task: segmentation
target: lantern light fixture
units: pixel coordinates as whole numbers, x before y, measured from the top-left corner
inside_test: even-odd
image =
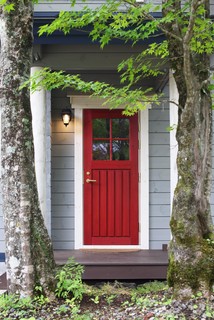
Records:
[[[61,113],[62,120],[65,126],[67,127],[70,121],[72,120],[73,116],[71,109],[67,108],[65,109],[63,109]]]

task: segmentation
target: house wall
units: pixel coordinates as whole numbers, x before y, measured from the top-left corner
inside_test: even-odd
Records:
[[[170,215],[170,135],[168,130],[167,132],[167,127],[169,127],[169,110],[168,103],[163,102],[157,107],[153,107],[149,112],[149,216],[150,214],[149,221],[150,231],[149,235],[150,245],[150,249],[161,249],[163,244],[167,244],[170,239],[170,231],[169,227]],[[163,91],[168,98],[168,84]]]
[[[51,180],[52,216],[52,234],[53,244],[55,249],[70,249],[74,248],[74,131],[72,121],[66,129],[61,120],[61,109],[69,106],[69,100],[66,95],[66,92],[56,91],[52,92],[52,149],[51,153],[52,157]],[[150,216],[149,222],[150,228],[150,249],[160,249],[164,243],[168,243],[170,236],[169,224],[170,214],[170,199],[169,156],[170,152],[169,145],[169,134],[166,129],[169,124],[169,111],[166,104],[162,103],[160,107],[149,109],[149,160],[150,172],[149,193],[150,202],[149,206]],[[3,222],[1,206],[1,196],[0,199],[0,252],[4,252],[4,241]],[[212,184],[211,204],[213,219],[214,217],[214,180]],[[214,142],[213,144],[213,159],[214,157]]]
[[[49,1],[39,1],[39,4],[36,4],[34,7],[37,12],[41,11],[42,12],[61,11],[66,10],[68,11],[71,7],[71,1],[69,0],[55,0],[51,2]],[[76,3],[75,7],[74,5],[74,10],[81,10],[86,4],[90,6],[91,8],[95,8],[101,4],[105,3],[105,0],[88,0],[84,2],[80,1],[82,0],[77,0]]]
[[[69,10],[70,8],[70,0],[56,0],[52,2],[52,3],[48,1],[39,1],[40,3],[35,5],[35,11],[39,12],[43,12],[47,11],[51,12],[52,11],[56,11]],[[105,0],[87,0],[83,3],[81,0],[77,0],[75,5],[74,10],[79,10],[83,8],[86,4],[90,6],[91,8],[95,8],[101,4],[105,3]],[[210,0],[211,14],[214,14],[214,0]],[[161,4],[162,0],[155,0],[153,1],[155,5],[160,4]],[[152,2],[152,0],[145,0],[145,3]]]
[[[63,125],[60,117],[61,109],[68,106],[69,102],[65,92],[55,90],[52,94],[52,238],[55,249],[70,249],[74,248],[74,160],[74,137],[73,122],[67,128]],[[168,243],[170,236],[169,228],[170,208],[170,174],[169,157],[170,153],[169,144],[169,133],[166,128],[169,126],[169,111],[166,105],[162,105],[149,111],[149,126],[150,156],[149,160],[150,166],[150,217],[149,221],[150,229],[150,249],[161,249],[163,244]]]
[[[56,91],[52,92],[52,151],[51,149],[52,163],[51,168],[52,172],[51,176],[52,178],[51,182],[52,216],[51,220],[52,228],[51,234],[52,234],[53,245],[55,249],[69,249],[74,248],[74,127],[72,121],[66,128],[63,124],[61,118],[61,111],[62,109],[70,106],[69,100],[66,96],[66,92]]]

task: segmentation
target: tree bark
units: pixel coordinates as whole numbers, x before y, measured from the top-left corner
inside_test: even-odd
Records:
[[[36,285],[42,286],[45,294],[49,295],[54,286],[54,274],[55,264],[51,242],[44,224],[43,218],[39,206],[36,183],[34,163],[34,155],[29,90],[25,88],[21,90],[19,88],[22,82],[29,78],[30,74],[32,51],[32,44],[33,8],[32,1],[26,0],[18,1],[7,1],[15,4],[14,9],[8,13],[1,8],[0,15],[0,35],[1,43],[0,66],[1,83],[0,92],[0,102],[2,123],[1,160],[1,175],[3,202],[3,208],[5,231],[6,255],[6,261],[8,284],[8,292],[22,296],[32,296]]]
[[[212,147],[212,104],[209,87],[209,57],[206,53],[200,54],[191,51],[191,47],[190,42],[193,35],[191,16],[186,34],[183,34],[176,21],[168,25],[168,31],[171,32],[177,31],[176,35],[180,37],[181,41],[167,35],[171,62],[179,94],[179,112],[177,132],[178,152],[177,158],[178,180],[174,195],[172,214],[170,223],[172,235],[172,238],[169,249],[169,260],[168,279],[169,283],[173,288],[176,297],[183,298],[188,298],[198,290],[202,291],[207,297],[210,293],[214,280],[214,245],[213,241],[214,237],[210,206],[210,196],[212,172],[211,145]],[[197,1],[192,0],[192,12],[194,12]],[[175,1],[176,5],[180,5],[180,1]],[[176,10],[174,6],[168,10]]]

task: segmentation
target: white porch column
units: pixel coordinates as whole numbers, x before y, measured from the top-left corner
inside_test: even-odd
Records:
[[[170,127],[173,127],[173,130],[170,131],[170,196],[171,210],[172,212],[172,207],[174,192],[177,182],[177,166],[176,162],[177,156],[177,149],[178,151],[176,136],[176,130],[178,122],[178,106],[175,104],[178,104],[178,99],[179,97],[177,88],[173,75],[172,70],[170,70],[169,75],[169,84],[170,114]]]
[[[42,90],[31,93],[31,103],[32,121],[34,142],[35,160],[35,167],[39,200],[40,204],[41,211],[44,218],[45,224],[50,236],[51,230],[51,226],[50,197],[50,156],[51,158],[50,149],[50,124],[51,120],[50,113],[50,93],[49,96],[43,88]],[[31,67],[31,76],[37,71],[42,69],[41,67]]]

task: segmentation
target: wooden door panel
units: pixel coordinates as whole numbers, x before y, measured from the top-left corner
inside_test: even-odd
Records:
[[[93,170],[93,179],[98,180],[90,186],[92,195],[92,206],[91,210],[92,214],[92,237],[130,237],[130,218],[129,214],[130,210],[130,203],[129,199],[130,193],[130,170]]]

